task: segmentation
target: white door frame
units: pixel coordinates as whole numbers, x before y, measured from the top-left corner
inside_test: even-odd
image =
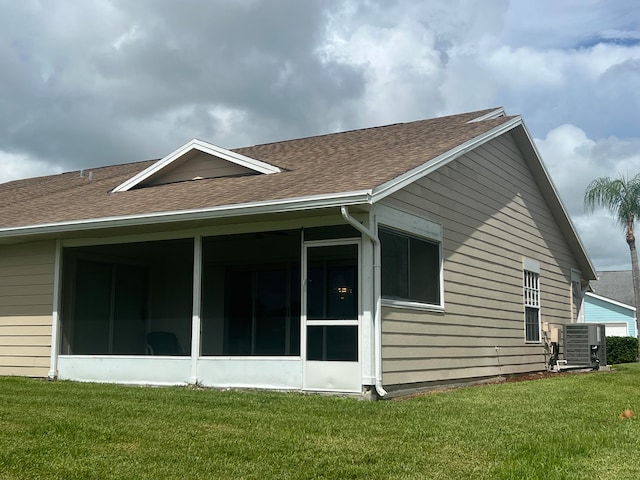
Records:
[[[303,389],[315,391],[334,391],[362,393],[362,334],[362,247],[360,238],[348,238],[316,241],[303,241],[301,277],[302,284],[301,293],[301,354],[303,362]],[[307,281],[308,249],[346,245],[357,245],[357,318],[353,320],[307,320]],[[336,361],[315,361],[307,360],[307,326],[346,326],[348,325],[357,326],[358,350],[358,360],[354,362]]]

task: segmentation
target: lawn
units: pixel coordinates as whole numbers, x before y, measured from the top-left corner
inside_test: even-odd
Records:
[[[0,378],[0,479],[104,479],[113,478],[194,479],[199,478],[294,479],[329,478],[540,479],[640,479],[640,417],[621,419],[619,415],[626,408],[640,411],[640,364],[618,366],[617,372],[566,375],[531,381],[463,388],[400,400],[379,402],[292,393],[224,391],[190,388],[154,388],[56,382],[18,378]]]

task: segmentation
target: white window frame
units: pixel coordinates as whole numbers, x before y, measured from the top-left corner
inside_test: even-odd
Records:
[[[523,262],[523,289],[524,311],[524,337],[525,343],[541,343],[542,339],[542,332],[540,292],[540,263],[531,259],[525,258]],[[538,326],[537,333],[537,339],[533,339],[527,338],[528,327],[527,316],[527,311],[535,311],[537,314],[537,322]]]
[[[399,299],[386,298],[381,294],[381,305],[386,306],[419,310],[443,312],[445,307],[444,294],[443,254],[442,251],[443,229],[442,225],[431,221],[417,215],[383,205],[376,205],[374,213],[376,233],[380,226],[406,234],[426,241],[433,242],[438,244],[439,262],[439,303],[435,304]]]

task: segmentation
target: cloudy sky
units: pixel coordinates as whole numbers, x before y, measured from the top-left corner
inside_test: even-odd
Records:
[[[597,269],[623,269],[631,266],[622,231],[601,211],[587,217],[581,202],[586,184],[598,176],[640,173],[640,3],[636,0],[426,0],[207,0],[0,0],[0,181],[160,157],[195,137],[229,148],[337,131],[413,120],[503,105],[508,114],[522,114]]]

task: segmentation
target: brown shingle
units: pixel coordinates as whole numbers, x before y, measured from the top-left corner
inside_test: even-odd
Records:
[[[241,148],[233,151],[277,166],[287,171],[277,174],[207,179],[141,188],[111,194],[112,189],[151,165],[153,161],[139,162],[92,169],[92,180],[86,171],[81,178],[79,171],[11,182],[0,185],[0,228],[6,228],[128,215],[141,215],[158,212],[187,210],[219,206],[366,190],[370,190],[508,121],[511,117],[503,117],[477,122],[465,123],[493,110],[486,110],[452,116]]]

